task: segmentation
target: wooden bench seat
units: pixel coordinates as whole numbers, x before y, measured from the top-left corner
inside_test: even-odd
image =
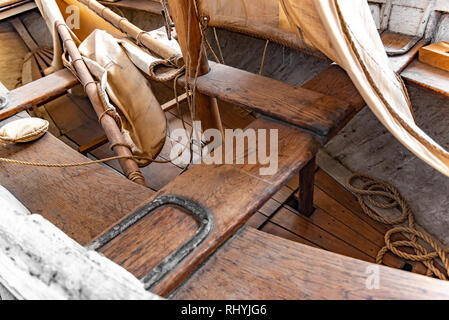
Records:
[[[237,299],[364,299],[449,299],[449,282],[439,280],[347,257],[281,238],[248,227],[243,229],[233,238],[225,244],[173,295],[173,299]],[[369,289],[366,284],[376,284],[367,278],[373,274],[373,270],[379,270],[379,289]]]
[[[191,169],[179,176],[158,192],[157,195],[177,194],[194,200],[211,210],[215,220],[213,230],[204,242],[198,247],[159,284],[152,291],[164,297],[181,284],[220,245],[236,232],[248,219],[300,169],[311,160],[320,144],[309,134],[299,129],[268,118],[261,117],[250,124],[249,128],[258,129],[278,129],[279,170],[275,175],[259,176],[259,169],[266,165],[252,164],[194,165]],[[142,277],[171,252],[191,237],[197,228],[195,221],[180,210],[172,207],[166,207],[153,214],[148,216],[100,249],[102,253],[138,277]]]

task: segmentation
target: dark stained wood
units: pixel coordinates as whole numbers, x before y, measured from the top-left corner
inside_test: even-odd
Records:
[[[350,104],[352,109],[348,109],[346,116],[336,124],[332,132],[328,133],[328,141],[343,128],[366,104],[356,88],[347,74],[343,69],[336,65],[333,65],[313,78],[302,86],[303,88],[331,96]],[[390,63],[394,71],[401,72],[405,67],[411,63],[418,53],[420,48],[428,42],[425,41],[421,41],[404,55],[389,58]]]
[[[340,222],[349,227],[360,232],[361,236],[372,242],[380,247],[385,245],[384,238],[384,233],[382,233],[377,230],[368,223],[363,220],[359,218],[351,212],[352,208],[351,206],[351,211],[339,203],[336,199],[330,196],[317,187],[315,187],[315,193],[314,202],[316,206],[324,211],[329,215],[336,219]],[[338,199],[339,197],[334,192],[334,196]],[[358,206],[358,203],[354,205]]]
[[[77,78],[68,70],[64,69],[65,70],[58,71],[50,75],[29,83],[23,86],[13,90],[7,93],[6,96],[8,98],[9,102],[7,109],[0,111],[0,120],[4,119],[28,108],[32,105],[37,105],[42,104],[64,94],[69,89],[78,84]]]
[[[353,108],[346,102],[324,94],[315,92],[273,79],[265,77],[224,65],[210,62],[211,71],[207,74],[198,78],[197,83],[197,90],[202,93],[233,104],[246,108],[306,129],[325,137],[338,126],[347,116],[353,112]],[[184,83],[185,78],[180,78],[179,82]]]
[[[417,60],[416,60],[408,66],[401,74],[401,75],[405,80],[407,84],[415,85],[434,93],[445,98],[449,98],[449,72],[429,65],[423,63]]]
[[[277,211],[281,206],[282,204],[272,198],[271,198],[260,208],[258,212],[259,212],[266,216],[267,217],[271,217],[271,215]]]
[[[162,7],[160,3],[155,1],[139,0],[119,0],[121,1],[114,2],[102,1],[98,1],[102,4],[106,6],[113,7],[128,9],[137,10],[146,12],[158,15],[162,15],[161,14]]]
[[[269,221],[267,223],[260,228],[260,230],[273,235],[286,239],[313,247],[320,248],[320,247],[313,243],[288,230],[276,224]]]
[[[0,163],[0,178],[1,184],[13,193],[31,212],[40,214],[53,223],[64,232],[82,245],[86,245],[94,238],[123,216],[132,212],[152,196],[153,192],[132,182],[101,165],[97,165],[69,168],[48,168],[23,166]],[[53,163],[63,163],[84,162],[88,159],[69,147],[48,132],[40,139],[32,143],[3,146],[0,150],[0,157],[38,162]],[[0,123],[1,124],[16,119],[18,115]],[[21,118],[28,115],[20,113]]]
[[[449,299],[449,283],[431,278],[365,262],[283,239],[247,227],[227,243],[197,272],[175,294],[174,299],[322,299]],[[367,281],[373,269],[379,271],[380,280],[378,289],[373,290],[366,287]]]
[[[215,218],[214,228],[209,237],[154,289],[155,293],[165,296],[178,286],[183,281],[221,244],[233,234],[275,193],[286,183],[288,179],[311,159],[318,149],[318,143],[308,134],[296,128],[262,117],[252,123],[251,128],[258,129],[278,129],[279,145],[279,169],[277,173],[271,176],[259,176],[259,169],[266,166],[258,164],[224,165],[196,165],[178,177],[158,192],[158,195],[169,194],[173,193],[187,197],[199,202],[211,210]],[[165,257],[170,249],[174,250],[173,243],[179,243],[179,239],[185,241],[189,230],[184,223],[171,224],[157,223],[157,217],[149,216],[106,245],[101,251],[109,258],[123,266],[138,277],[145,275],[148,271]],[[179,213],[179,209],[168,208],[161,210],[163,217]],[[163,234],[163,239],[154,239]]]
[[[314,181],[316,162],[314,157],[310,162],[299,171],[299,187],[298,208],[298,212],[308,217],[312,215],[315,209],[314,206]]]

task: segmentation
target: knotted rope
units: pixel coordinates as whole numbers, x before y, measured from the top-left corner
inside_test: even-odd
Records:
[[[422,262],[427,268],[427,275],[430,276],[434,275],[442,280],[448,280],[449,272],[449,260],[447,256],[447,249],[441,246],[430,236],[416,229],[415,218],[413,213],[408,203],[396,187],[384,181],[365,174],[354,174],[349,176],[346,182],[347,188],[352,192],[356,194],[358,201],[364,212],[371,218],[379,222],[390,225],[397,225],[408,221],[408,227],[395,227],[389,230],[385,235],[385,246],[379,251],[376,259],[376,263],[381,264],[385,254],[389,251],[398,256],[406,260],[417,262]],[[388,219],[381,216],[374,211],[371,207],[382,209],[393,209],[398,208],[401,212],[401,216],[397,218]],[[407,234],[410,235],[410,240],[393,241],[392,236],[397,233]],[[439,257],[444,266],[445,272],[441,272],[434,264]],[[429,252],[427,248],[420,244],[420,240],[428,244],[435,251]],[[412,248],[416,253],[412,254],[402,250],[407,247]],[[353,183],[358,180],[362,182],[359,188]]]

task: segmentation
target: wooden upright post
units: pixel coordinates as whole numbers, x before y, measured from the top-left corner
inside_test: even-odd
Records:
[[[313,158],[300,170],[299,175],[299,184],[298,207],[298,212],[308,217],[311,216],[315,209],[313,205],[314,183],[314,178],[316,165],[315,158]]]
[[[175,25],[178,39],[185,61],[190,57],[190,69],[191,77],[194,77],[199,63],[198,76],[204,75],[210,71],[207,56],[204,48],[201,44],[201,31],[197,13],[196,13],[194,0],[168,0],[172,17]],[[195,96],[195,101],[196,109],[195,120],[200,120],[202,125],[203,130],[214,128],[223,132],[221,120],[216,99],[204,95],[197,92]]]

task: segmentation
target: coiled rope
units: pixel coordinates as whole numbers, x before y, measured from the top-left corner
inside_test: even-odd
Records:
[[[394,226],[408,221],[408,227],[394,227],[385,234],[385,246],[379,250],[375,263],[381,264],[385,254],[389,251],[403,259],[416,262],[422,262],[427,268],[427,275],[430,276],[434,275],[442,280],[448,280],[449,272],[449,260],[447,256],[448,250],[440,245],[430,236],[416,229],[415,218],[413,213],[408,203],[396,187],[384,181],[365,174],[353,174],[347,178],[346,184],[348,189],[356,195],[359,203],[365,213],[371,218],[377,221],[385,224]],[[401,216],[397,218],[387,219],[376,213],[371,207],[382,209],[393,209],[398,208],[401,212]],[[410,240],[393,241],[392,236],[397,233],[401,233],[405,235],[409,235]],[[443,265],[445,272],[440,271],[435,265],[439,257]],[[427,248],[420,244],[420,241],[427,243],[434,251],[429,252]],[[411,254],[402,250],[407,247],[412,248],[415,253]],[[362,182],[360,188],[354,184],[358,180]]]

